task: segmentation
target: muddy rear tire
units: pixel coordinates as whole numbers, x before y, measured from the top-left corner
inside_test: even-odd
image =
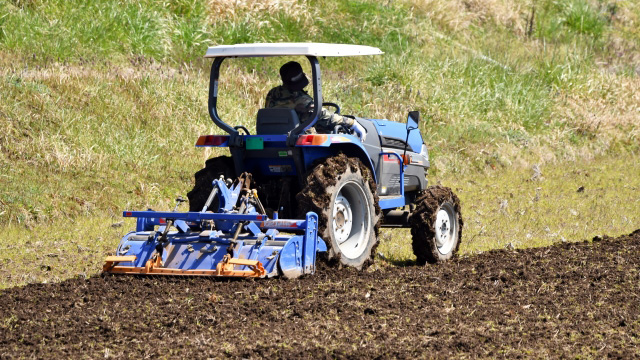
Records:
[[[207,199],[213,188],[212,183],[214,179],[219,179],[222,174],[226,178],[234,179],[235,173],[233,160],[227,156],[221,156],[207,159],[204,168],[195,173],[195,184],[192,190],[187,195],[189,202],[189,211],[196,212],[201,211],[205,204]],[[216,198],[208,209],[210,209],[216,212],[218,204],[218,199]]]
[[[313,168],[307,177],[307,184],[297,196],[299,216],[303,217],[309,210],[317,213],[319,217],[319,234],[326,243],[328,249],[326,256],[330,264],[341,266],[348,266],[361,269],[373,262],[373,258],[378,242],[378,231],[380,220],[380,210],[376,193],[376,186],[372,176],[370,170],[357,159],[342,154],[327,159]]]
[[[442,262],[450,259],[456,255],[459,247],[462,234],[463,221],[461,215],[459,199],[450,188],[439,186],[432,186],[420,192],[415,201],[416,207],[409,220],[411,228],[413,252],[416,256],[418,265]]]

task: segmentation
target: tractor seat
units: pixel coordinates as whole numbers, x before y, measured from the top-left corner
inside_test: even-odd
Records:
[[[259,110],[257,114],[256,131],[257,135],[279,135],[286,134],[300,124],[299,118],[295,110],[286,108],[264,108]]]

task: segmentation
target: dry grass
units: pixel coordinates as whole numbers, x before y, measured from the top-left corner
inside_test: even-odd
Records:
[[[87,277],[97,275],[102,266],[105,256],[112,254],[120,238],[136,225],[130,220],[125,223],[118,218],[101,217],[97,218],[89,216],[79,218],[73,222],[59,220],[50,224],[42,225],[33,230],[25,230],[23,226],[3,226],[3,238],[13,240],[9,241],[0,241],[0,289],[32,283],[49,282],[55,282],[75,277]]]
[[[273,17],[280,14],[296,18],[306,24],[312,24],[313,13],[310,6],[303,1],[295,0],[210,0],[207,7],[209,15],[210,22],[214,24],[222,24],[230,22],[246,21],[255,19],[258,27],[269,26],[269,21],[263,19],[270,16]]]
[[[18,221],[33,227],[39,222],[75,215],[96,215],[104,210],[116,215],[134,182],[136,199],[131,203],[136,206],[169,206],[173,197],[186,192],[191,184],[191,175],[215,151],[194,149],[192,145],[198,134],[219,133],[206,114],[207,73],[199,68],[178,68],[151,62],[134,67],[126,64],[103,67],[54,64],[41,68],[3,68],[0,73],[5,81],[0,85],[11,100],[0,105],[4,132],[0,136],[0,162],[8,168],[12,164],[25,164],[5,172],[0,215],[10,222]],[[403,121],[408,110],[425,108],[423,129],[427,143],[432,151],[432,173],[439,176],[472,176],[487,169],[528,169],[534,164],[555,164],[565,161],[591,160],[614,149],[621,143],[638,143],[638,79],[599,74],[591,75],[590,80],[554,100],[548,124],[558,124],[544,131],[528,129],[519,121],[507,121],[493,125],[472,107],[495,96],[494,89],[482,87],[470,92],[458,85],[470,76],[455,69],[464,66],[464,60],[448,64],[452,78],[437,77],[434,64],[419,66],[411,60],[404,60],[415,72],[384,79],[380,85],[373,86],[352,73],[330,70],[334,62],[325,60],[325,99],[342,103],[344,113]],[[277,71],[282,59],[270,59],[251,62],[228,61],[225,65],[221,86],[220,114],[230,124],[243,124],[253,131],[255,114],[262,105],[268,89],[279,83]],[[95,176],[107,173],[113,174],[102,192],[91,192]],[[508,107],[490,110],[514,114],[516,120],[520,110]],[[492,73],[483,74],[489,67],[480,63],[476,74],[491,79]],[[170,159],[185,159],[179,169],[172,165]],[[52,172],[57,185],[39,175]],[[167,184],[166,173],[183,180]],[[385,63],[371,60],[374,68],[384,69]],[[146,191],[168,186],[170,191]],[[79,185],[88,189],[79,192],[73,188]],[[438,93],[454,95],[437,99]],[[517,77],[510,86],[520,87]],[[572,143],[576,136],[583,140]]]
[[[531,4],[527,1],[499,0],[455,0],[451,1],[431,0],[403,0],[410,6],[411,6],[421,14],[429,18],[441,27],[453,31],[462,31],[467,29],[474,24],[482,25],[488,22],[510,29],[518,34],[523,34],[526,28],[526,13],[531,11]]]
[[[511,247],[522,248],[545,246],[560,242],[585,240],[604,235],[616,236],[629,233],[640,227],[640,179],[636,174],[640,173],[638,154],[617,157],[598,157],[591,160],[565,161],[556,163],[536,164],[536,168],[521,169],[513,168],[503,171],[492,171],[460,177],[449,174],[429,178],[433,182],[452,187],[461,199],[464,224],[463,240],[460,250],[462,254],[470,254],[497,248]],[[381,244],[378,250],[387,260],[402,262],[414,259],[411,248],[410,233],[405,230],[385,229],[381,235]]]
[[[640,75],[640,3],[633,1],[620,1],[612,4],[613,8],[610,10],[612,29],[609,33],[609,43],[607,44],[608,54],[601,59],[600,65],[609,71],[615,73],[623,71],[627,71]]]
[[[560,121],[565,122],[577,131],[591,134],[595,136],[604,135],[612,142],[621,139],[631,141],[640,141],[640,77],[631,78],[607,74],[602,74],[592,79],[591,91],[563,95],[558,103],[555,111]]]
[[[497,248],[510,247],[522,248],[544,246],[563,241],[580,241],[604,234],[614,236],[629,233],[640,226],[640,179],[634,175],[640,172],[638,155],[627,154],[617,157],[599,157],[589,161],[565,162],[540,164],[538,174],[532,169],[489,170],[462,175],[450,173],[429,177],[430,181],[452,187],[461,199],[465,224],[461,254],[471,254]],[[17,224],[2,227],[3,237],[0,243],[0,289],[35,282],[51,282],[77,276],[94,276],[99,273],[104,257],[114,251],[121,237],[136,226],[132,219],[123,219],[117,214],[110,216],[101,211],[68,218],[57,217],[48,222],[41,222],[29,229]],[[403,263],[413,260],[409,230],[403,229],[384,229],[381,233],[379,252],[389,261]],[[140,183],[132,185],[137,196],[157,201],[154,209],[168,210],[171,205],[170,199],[162,200],[163,184]],[[137,205],[126,204],[124,209],[140,209]]]
[[[206,114],[206,96],[206,76],[196,70],[188,71],[160,66],[142,67],[133,72],[126,67],[86,68],[75,65],[55,65],[41,69],[3,69],[0,91],[11,100],[0,103],[0,123],[5,130],[0,136],[0,163],[4,171],[0,183],[0,216],[10,223],[17,222],[32,228],[42,222],[101,213],[117,214],[123,205],[132,202],[135,207],[161,206],[186,190],[190,185],[191,174],[200,167],[211,151],[201,152],[192,148],[198,133],[210,133],[212,125]],[[190,159],[178,169],[173,165],[176,159]],[[162,191],[148,192],[152,188],[162,188]],[[178,188],[171,185],[177,178]]]

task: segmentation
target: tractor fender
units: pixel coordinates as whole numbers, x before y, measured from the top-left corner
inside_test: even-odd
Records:
[[[378,182],[376,176],[376,171],[373,163],[366,150],[362,145],[353,143],[346,143],[342,144],[333,144],[330,148],[333,152],[337,154],[341,152],[350,157],[354,157],[359,159],[364,165],[368,167],[372,174],[377,185]]]
[[[308,171],[315,164],[316,160],[334,156],[342,152],[347,156],[357,158],[370,170],[375,182],[378,182],[376,176],[375,165],[365,147],[358,138],[351,135],[335,134],[328,134],[324,135],[302,135],[308,137],[305,141],[300,141],[295,145],[304,151],[305,167]],[[315,142],[314,138],[320,140]],[[379,149],[375,149],[379,153]]]

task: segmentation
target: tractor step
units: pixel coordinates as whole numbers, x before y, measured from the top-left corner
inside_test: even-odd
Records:
[[[108,272],[112,270],[116,265],[117,264],[121,262],[132,262],[136,260],[137,256],[133,255],[129,255],[127,256],[107,256],[105,260],[105,262],[103,266],[103,271]]]
[[[113,256],[107,257],[104,271],[115,274],[163,275],[184,276],[211,276],[234,277],[263,277],[267,274],[263,266],[259,261],[226,257],[216,265],[216,269],[208,270],[188,270],[162,267],[162,263],[159,258],[151,259],[146,262],[144,267],[126,266],[114,266],[108,262],[114,258],[134,258],[133,260],[118,260],[121,261],[134,261],[136,256]],[[235,268],[236,265],[249,267],[249,270],[239,270]]]
[[[137,257],[134,255],[129,255],[127,256],[108,256],[106,257],[105,262],[109,262],[113,263],[120,262],[126,262],[135,261]]]

